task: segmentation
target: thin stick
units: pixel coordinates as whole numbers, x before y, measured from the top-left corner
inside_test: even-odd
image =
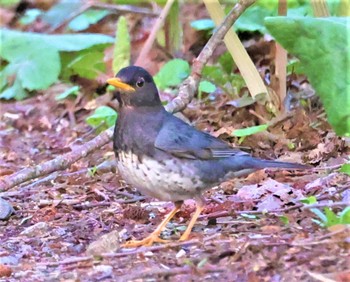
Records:
[[[80,146],[74,147],[74,150],[66,154],[59,156],[52,160],[45,162],[34,167],[26,168],[19,171],[1,180],[0,181],[0,192],[5,191],[15,186],[27,181],[56,171],[65,169],[78,160],[86,156],[97,148],[101,147],[110,141],[113,135],[113,128],[108,129],[90,141]]]
[[[201,52],[198,57],[194,61],[192,67],[191,75],[182,83],[180,87],[178,96],[166,105],[166,110],[170,112],[175,112],[183,110],[193,98],[196,90],[197,90],[201,76],[201,72],[216,48],[223,39],[226,34],[233,24],[244,11],[251,5],[256,1],[254,0],[240,0],[229,13],[226,17],[222,24],[218,27]]]
[[[146,56],[147,56],[152,47],[157,35],[157,33],[164,24],[165,19],[169,12],[171,7],[174,2],[174,0],[167,0],[167,2],[157,20],[148,38],[147,39],[145,44],[141,51],[135,63],[135,65],[142,66]]]

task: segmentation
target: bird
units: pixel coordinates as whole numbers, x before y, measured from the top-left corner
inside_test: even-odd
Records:
[[[113,78],[107,79],[107,83],[115,87],[114,97],[118,100],[119,104],[118,116],[113,134],[113,149],[115,153],[119,173],[126,182],[136,188],[143,194],[164,201],[174,202],[174,208],[165,217],[155,230],[145,238],[141,240],[130,240],[121,246],[130,247],[150,246],[156,243],[164,243],[169,242],[160,238],[161,233],[167,224],[181,208],[184,201],[188,199],[195,199],[196,209],[188,224],[187,228],[179,240],[183,241],[188,240],[192,229],[197,219],[204,208],[205,201],[202,195],[204,191],[211,189],[226,180],[247,175],[255,171],[266,168],[303,169],[309,167],[302,164],[260,159],[252,156],[248,153],[235,148],[220,139],[199,130],[170,113],[165,109],[161,101],[157,87],[152,77],[145,69],[138,66],[129,66],[121,69]]]

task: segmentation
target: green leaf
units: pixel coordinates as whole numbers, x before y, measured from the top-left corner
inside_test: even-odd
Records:
[[[343,164],[340,169],[339,171],[346,174],[350,175],[350,163],[345,163],[347,164]]]
[[[269,16],[272,16],[276,14],[274,11],[255,5],[245,11],[237,20],[234,25],[235,30],[242,31],[248,31],[253,32],[257,31],[263,34],[267,32],[267,31],[264,25],[264,19]]]
[[[46,88],[56,81],[60,72],[60,61],[58,51],[45,42],[42,38],[36,37],[31,38],[29,37],[14,37],[9,40],[3,40],[2,48],[0,48],[0,57],[1,57],[11,63],[7,67],[16,66],[17,70],[16,75],[16,80],[19,80],[23,88],[31,90],[45,89]]]
[[[205,81],[201,81],[199,85],[198,89],[200,92],[211,93],[215,91],[216,90],[216,86],[212,83],[208,81],[204,80]]]
[[[161,69],[154,78],[155,83],[157,84],[158,88],[163,90],[169,87],[172,87],[177,86],[186,78],[187,78],[190,73],[190,67],[187,61],[180,59],[174,59],[172,60],[167,62]]]
[[[326,214],[327,221],[325,225],[327,227],[334,226],[332,225],[340,224],[340,219],[330,208],[326,207],[325,209],[324,207],[325,216]]]
[[[105,65],[103,61],[104,54],[101,52],[90,52],[92,53],[87,53],[83,54],[77,58],[67,65],[67,67],[71,72],[71,74],[77,74],[82,77],[90,79],[94,79],[95,78],[101,73],[105,72]]]
[[[309,196],[309,197],[302,199],[299,201],[305,204],[313,204],[317,203],[317,198],[314,196]]]
[[[308,77],[310,82],[320,97],[328,116],[328,120],[338,135],[343,136],[350,136],[350,73],[349,69],[350,63],[350,52],[348,40],[350,37],[350,26],[347,18],[312,18],[290,17],[276,17],[265,19],[265,23],[268,29],[278,42],[292,54],[299,58],[303,66],[305,73]]]
[[[15,76],[14,84],[17,86],[2,93],[1,97],[6,99],[24,97],[23,88],[30,90],[46,89],[57,80],[60,73],[61,63],[59,55],[59,51],[80,51],[93,46],[102,46],[105,44],[113,42],[113,38],[103,35],[96,34],[54,35],[49,35],[0,29],[0,38],[1,44],[0,53],[0,57],[9,62],[2,71],[0,85],[2,89],[6,85],[12,87],[7,83],[14,80],[11,76]],[[79,74],[83,76],[87,73],[88,77],[94,78],[98,72],[104,71],[104,65],[100,55],[94,53],[78,60],[80,60],[75,67]],[[86,63],[88,59],[94,60],[90,62],[91,70],[87,71]],[[14,91],[19,91],[18,95],[14,95]]]
[[[116,121],[117,117],[117,112],[111,108],[106,106],[101,106],[95,110],[94,114],[86,118],[86,122],[94,128],[99,127],[100,131],[101,131],[110,127],[114,125]]]
[[[210,19],[199,19],[201,20],[197,20],[193,21],[190,23],[191,27],[197,30],[211,30],[215,28],[215,23]]]
[[[3,7],[9,6],[13,6],[18,4],[21,0],[1,0],[0,2],[1,6],[5,6]]]
[[[118,21],[117,26],[116,36],[114,49],[113,64],[113,71],[114,73],[118,73],[120,69],[121,69],[129,65],[130,65],[130,50],[131,46],[130,41],[130,37],[126,18],[124,16],[120,16]]]
[[[287,216],[280,216],[279,218],[281,222],[285,225],[288,225],[289,224],[289,220]]]
[[[225,75],[223,71],[220,67],[216,66],[204,66],[202,74],[203,78],[213,81],[216,85],[221,85],[219,86],[225,85],[226,82],[227,84],[227,78],[225,78]]]
[[[233,136],[242,137],[249,136],[253,134],[267,130],[268,126],[267,124],[262,124],[264,125],[254,126],[250,127],[241,129],[235,129],[232,133]]]
[[[326,225],[327,227],[327,218],[326,216],[321,210],[317,209],[313,208],[315,209],[310,209],[311,213],[312,212],[321,219],[320,224],[320,225],[325,227]]]
[[[350,206],[348,206],[340,213],[339,218],[340,216],[340,223],[343,224],[350,224]]]
[[[77,97],[78,93],[78,92],[80,88],[79,86],[73,86],[62,93],[56,96],[55,99],[56,100],[61,100],[65,99],[70,96],[72,96]]]
[[[28,96],[28,95],[22,86],[19,79],[16,79],[14,83],[11,87],[8,88],[0,94],[0,99],[4,99],[7,100],[11,99],[22,100]]]
[[[59,51],[67,51],[65,52],[80,51],[89,48],[95,45],[102,44],[110,44],[114,42],[113,37],[108,36],[100,34],[93,34],[89,33],[81,34],[63,34],[53,35],[43,34],[28,32],[22,32],[11,30],[4,29],[0,29],[1,42],[23,39],[21,40],[29,42],[28,41],[40,39],[46,41],[44,42]],[[34,45],[32,44],[27,46],[29,50]],[[0,55],[2,49],[4,49],[0,47]]]
[[[105,10],[101,10],[91,9],[86,11],[82,14],[74,18],[68,25],[69,28],[74,31],[81,31],[87,29],[90,25],[95,24],[109,14],[109,11]]]
[[[42,11],[38,9],[29,9],[27,10],[26,10],[24,15],[20,18],[19,22],[23,25],[27,25],[33,23],[37,18],[39,16],[42,14]]]
[[[54,5],[42,16],[42,20],[46,23],[47,23],[52,27],[54,28],[58,26],[64,22],[64,21],[69,19],[73,14],[74,13],[80,9],[83,4],[81,0],[60,0]]]
[[[218,61],[222,68],[227,74],[231,74],[233,70],[234,63],[231,54],[228,52],[226,52],[220,56],[218,60]]]

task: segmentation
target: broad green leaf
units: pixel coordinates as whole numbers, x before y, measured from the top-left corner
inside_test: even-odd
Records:
[[[72,96],[76,97],[78,94],[78,92],[80,88],[79,86],[73,86],[62,93],[56,96],[55,99],[56,100],[61,100],[65,99],[70,96]]]
[[[86,11],[82,14],[74,18],[68,25],[69,28],[74,31],[81,31],[87,29],[90,25],[95,24],[109,14],[109,11],[105,10],[101,10],[91,9]]]
[[[16,75],[16,79],[20,80],[22,87],[31,90],[45,89],[46,88],[56,81],[60,72],[60,61],[58,51],[45,42],[47,41],[37,37],[32,38],[28,37],[21,38],[19,37],[15,37],[10,40],[6,40],[6,36],[0,51],[0,57],[11,63],[7,66],[16,66],[17,70]]]
[[[198,89],[200,92],[211,93],[215,91],[216,90],[216,86],[212,83],[208,81],[204,80],[205,81],[201,81],[199,85]]]
[[[105,106],[101,106],[95,110],[94,114],[86,118],[86,122],[93,127],[100,127],[100,130],[106,129],[114,125],[116,121],[117,117],[117,113],[112,108]]]
[[[113,42],[113,38],[104,35],[94,34],[58,35],[50,35],[26,32],[21,32],[3,29],[0,29],[1,48],[0,49],[0,57],[8,62],[1,72],[0,89],[5,85],[11,88],[1,94],[2,98],[10,99],[9,97],[15,98],[24,97],[22,88],[33,90],[45,89],[57,80],[60,73],[61,63],[59,55],[59,51],[79,51],[84,50],[93,46],[102,46],[105,44]],[[101,55],[92,52],[92,54],[81,57],[74,67],[78,74],[92,78],[96,77],[97,72],[104,71],[104,66]],[[88,70],[86,64],[88,59],[92,60]],[[14,87],[9,86],[7,81],[14,81]],[[14,91],[18,91],[18,95],[14,95]],[[15,75],[15,80],[11,77]]]
[[[350,163],[345,163],[347,164],[343,164],[340,169],[339,171],[346,174],[350,175]]]
[[[215,28],[215,23],[210,19],[199,19],[201,20],[197,20],[193,21],[190,23],[191,27],[197,30],[211,30]]]
[[[19,38],[28,41],[40,39],[45,41],[49,45],[59,51],[67,51],[65,52],[80,51],[89,48],[95,45],[102,44],[110,44],[114,42],[113,37],[108,36],[100,34],[92,34],[88,33],[80,34],[63,34],[53,35],[43,34],[28,32],[22,32],[4,29],[0,29],[1,41],[2,42],[14,40]],[[0,48],[0,55],[2,50],[4,48]],[[32,44],[27,46],[32,46]]]
[[[269,16],[272,16],[277,13],[273,11],[263,7],[256,5],[254,5],[246,10],[237,20],[234,25],[235,30],[244,31],[250,31],[252,32],[257,31],[261,33],[266,33],[266,29],[264,25],[264,19]]]
[[[101,73],[105,71],[105,65],[103,61],[104,54],[101,52],[90,52],[92,53],[87,53],[83,54],[77,58],[67,65],[67,67],[71,72],[71,74],[77,74],[82,77],[90,79],[94,79],[95,78]]]
[[[305,73],[308,77],[310,82],[320,97],[328,116],[328,120],[338,135],[343,136],[350,136],[350,48],[348,40],[350,37],[350,25],[347,18],[319,18],[285,17],[266,18],[265,23],[268,29],[278,42],[292,54],[299,58],[303,66]]]
[[[114,49],[113,62],[113,72],[115,73],[119,72],[119,70],[130,65],[130,37],[126,18],[123,16],[121,16],[118,21],[117,26],[116,36]]]
[[[180,59],[173,59],[165,64],[157,74],[154,78],[154,80],[159,89],[165,90],[163,89],[170,87],[177,86],[186,78],[187,78],[190,73],[190,67],[187,61]]]
[[[250,127],[241,129],[235,129],[232,133],[233,136],[242,137],[249,136],[254,134],[257,133],[267,130],[268,126],[267,124],[262,124],[264,125],[254,126]]]

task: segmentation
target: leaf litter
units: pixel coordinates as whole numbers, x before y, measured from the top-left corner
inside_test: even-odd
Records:
[[[264,170],[254,173],[245,179],[233,179],[205,193],[207,204],[188,242],[176,242],[196,208],[190,199],[162,234],[164,239],[171,240],[169,244],[129,250],[121,249],[119,244],[130,238],[141,238],[150,233],[163,217],[172,208],[171,204],[144,197],[130,187],[114,171],[90,170],[106,160],[113,160],[111,143],[74,164],[68,169],[0,194],[14,209],[14,214],[5,221],[0,221],[0,278],[9,281],[65,281],[70,280],[93,281],[156,281],[169,279],[173,281],[306,281],[317,280],[348,281],[349,227],[322,228],[313,221],[314,215],[300,203],[301,199],[316,195],[320,202],[348,200],[350,178],[333,170],[346,161],[349,149],[343,139],[336,137],[323,117],[311,107],[309,111],[300,111],[269,129],[270,135],[260,133],[247,137],[239,144],[240,139],[232,135],[233,130],[262,124],[261,116],[269,120],[269,113],[254,104],[239,108],[232,106],[233,96],[223,93],[213,96],[205,96],[200,100],[195,99],[183,113],[198,128],[243,148],[260,157],[304,161],[328,169],[296,173]],[[53,158],[71,150],[73,146],[90,140],[94,132],[85,122],[86,117],[97,107],[106,103],[107,95],[95,98],[91,95],[96,85],[78,79],[84,94],[73,100],[56,101],[55,97],[71,86],[58,83],[45,92],[20,102],[8,102],[0,104],[0,177]],[[136,15],[132,43],[141,46],[151,25]],[[272,58],[268,50],[265,54],[250,50],[259,68],[268,67]],[[155,49],[149,59],[155,72],[165,60],[163,51]],[[200,41],[197,36],[184,38],[186,48]],[[252,46],[264,44],[264,50],[271,48],[271,42],[254,40]],[[163,61],[156,61],[154,54],[163,53]],[[294,143],[294,151],[288,150],[288,142]],[[171,98],[165,93],[161,93],[166,101]],[[184,12],[191,11],[192,3]],[[102,23],[101,29],[108,28]],[[130,56],[135,56],[136,48]]]

